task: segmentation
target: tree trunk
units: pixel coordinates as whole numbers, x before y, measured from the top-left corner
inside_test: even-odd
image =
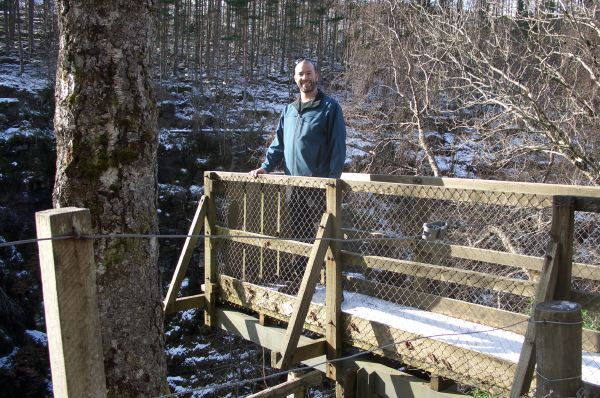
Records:
[[[134,2],[127,0],[59,0],[57,6],[60,34],[60,43],[56,87],[56,109],[54,122],[57,145],[57,170],[53,198],[56,207],[76,206],[90,208],[95,234],[126,233],[153,234],[157,232],[157,112],[150,81],[149,55],[154,23],[154,1]],[[95,240],[99,308],[108,393],[111,397],[157,396],[166,391],[166,368],[159,274],[157,265],[158,245],[155,238],[130,239],[108,238]]]
[[[28,3],[28,36],[29,46],[28,51],[30,60],[33,56],[34,38],[34,0],[29,0]]]

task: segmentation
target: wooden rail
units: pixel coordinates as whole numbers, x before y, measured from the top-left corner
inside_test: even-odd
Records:
[[[447,284],[542,301],[557,298],[581,299],[584,308],[600,312],[600,294],[571,291],[571,276],[600,283],[600,265],[572,262],[573,220],[575,211],[600,212],[600,188],[578,187],[492,181],[398,176],[343,176],[342,180],[319,179],[270,175],[253,179],[242,173],[210,173],[206,174],[206,234],[212,237],[205,242],[206,289],[204,298],[182,298],[174,301],[172,309],[195,305],[206,308],[208,322],[213,318],[217,299],[289,323],[286,337],[279,351],[274,354],[274,362],[283,367],[316,355],[327,354],[328,358],[340,357],[343,344],[369,350],[390,343],[394,348],[384,349],[380,354],[447,378],[493,390],[504,395],[514,387],[513,378],[517,375],[520,392],[527,393],[532,382],[530,372],[522,373],[516,368],[530,368],[533,355],[525,355],[519,364],[436,340],[422,339],[422,336],[341,311],[342,289],[399,304],[511,331],[526,336],[525,350],[535,345],[531,338],[533,332],[527,328],[528,314],[508,311],[443,296]],[[373,194],[377,197],[415,198],[467,206],[481,204],[498,209],[552,209],[551,237],[557,242],[557,250],[540,257],[446,242],[442,240],[425,241],[416,237],[391,237],[380,231],[367,231],[344,227],[344,198],[345,194]],[[286,187],[310,188],[325,191],[325,212],[331,219],[328,229],[314,244],[281,238]],[[283,255],[311,257],[298,298],[267,287],[245,281],[247,277],[269,280],[269,269],[280,275]],[[241,279],[217,273],[217,253],[225,239],[236,243],[243,253]],[[364,241],[367,247],[377,247],[385,253],[391,249],[415,251],[415,256],[408,260],[344,250],[337,239],[342,238],[380,238],[377,243]],[[498,275],[455,266],[471,262],[527,271],[517,278]],[[218,225],[216,195],[226,199],[236,189],[244,192],[242,202],[231,202],[227,218],[231,221],[226,225]],[[321,263],[325,263],[326,298],[322,306],[310,302]],[[582,346],[585,351],[599,352],[600,333],[584,329]],[[297,338],[302,328],[323,335],[324,339],[309,346],[298,345]],[[259,273],[246,274],[246,264],[252,252],[258,255]],[[325,368],[326,376],[341,383],[346,379],[334,365]],[[372,277],[382,273],[395,281],[413,280],[412,285],[389,283]],[[438,283],[441,294],[427,291],[427,283]],[[275,268],[266,268],[266,261],[276,261]],[[400,342],[412,339],[419,342],[407,345]],[[243,224],[230,222],[242,218]],[[268,214],[267,209],[275,210],[277,214]],[[470,366],[464,367],[465,357]],[[485,373],[493,367],[493,374]]]

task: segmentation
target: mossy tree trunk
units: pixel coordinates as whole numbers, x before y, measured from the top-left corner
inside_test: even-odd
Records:
[[[95,233],[132,233],[150,234],[158,231],[156,206],[157,192],[157,114],[150,81],[149,56],[154,24],[154,0],[139,1],[121,0],[58,0],[57,5],[60,35],[56,88],[55,130],[57,145],[57,170],[53,199],[56,207],[76,206],[90,208]],[[156,239],[134,239],[110,238],[94,241],[105,367],[109,397],[156,396],[166,389],[166,363],[164,353],[163,319],[157,262],[158,248]]]

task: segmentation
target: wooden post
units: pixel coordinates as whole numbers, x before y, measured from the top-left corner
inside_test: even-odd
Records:
[[[535,348],[536,325],[534,322],[529,322],[526,331],[510,394],[510,398],[518,398],[527,394],[531,384],[535,363]],[[551,300],[555,293],[558,271],[558,263],[559,251],[557,242],[550,241],[548,245],[540,280],[536,294],[534,304],[539,304]]]
[[[46,324],[51,367],[53,389],[55,397],[107,397],[104,369],[101,333],[97,302],[96,273],[92,240],[84,239],[68,239],[70,240],[42,241],[38,243]],[[66,208],[36,212],[37,237],[43,238],[92,233],[90,210],[70,207]]]
[[[356,394],[357,388],[357,369],[353,368],[345,370],[343,382],[338,382],[336,385],[336,398],[354,398],[358,395]]]
[[[328,251],[326,255],[326,331],[327,348],[326,357],[329,360],[339,358],[342,352],[342,327],[341,306],[343,294],[342,281],[341,245],[340,241],[330,241]],[[335,239],[341,239],[343,235],[341,229],[342,222],[341,217],[341,205],[343,192],[340,180],[330,180],[326,186],[326,190],[327,212],[332,216],[332,226],[330,236]],[[333,380],[337,379],[336,371],[339,367],[331,363],[326,366],[326,373],[327,377]]]
[[[216,252],[217,242],[210,237],[215,234],[216,210],[215,206],[213,173],[207,172],[204,178],[204,194],[207,205],[207,212],[205,220],[205,258],[204,262],[205,272],[205,294],[206,298],[205,319],[206,326],[214,326],[216,323],[216,307],[218,279],[216,260]]]
[[[574,218],[575,198],[567,196],[555,196],[553,199],[553,207],[551,231],[550,233],[553,240],[559,243],[558,264],[558,275],[555,295],[553,298],[557,300],[569,300],[570,296],[572,271],[573,236],[574,232]]]
[[[551,301],[536,305],[535,311],[536,329],[537,396],[575,397],[582,386],[581,374],[582,370],[582,323],[581,306],[576,303],[564,301]]]

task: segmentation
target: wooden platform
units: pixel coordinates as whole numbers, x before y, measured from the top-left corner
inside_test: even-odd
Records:
[[[436,313],[398,305],[372,297],[350,292],[344,292],[344,301],[342,305],[344,332],[344,343],[365,350],[386,346],[384,350],[376,351],[378,355],[399,360],[408,365],[466,384],[480,387],[505,395],[510,391],[523,341],[523,334],[502,330],[496,330],[492,327]],[[220,299],[242,306],[285,322],[289,320],[295,297],[264,287],[247,283],[225,276],[220,276]],[[318,289],[313,298],[304,328],[322,334],[325,329],[324,294],[323,289]],[[600,380],[600,354],[585,352],[583,358],[583,378],[585,382],[598,384]]]

